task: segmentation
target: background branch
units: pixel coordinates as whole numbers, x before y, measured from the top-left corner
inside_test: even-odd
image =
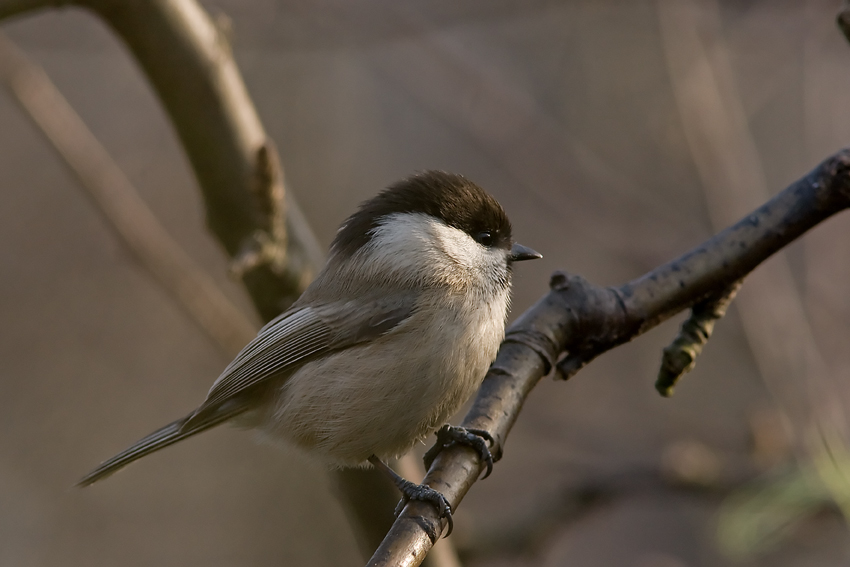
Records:
[[[256,334],[257,328],[221,291],[215,283],[170,236],[141,198],[127,177],[41,69],[28,60],[4,34],[0,33],[0,78],[69,166],[103,215],[130,251],[153,275],[227,355],[233,358]]]
[[[227,31],[214,23],[200,6],[192,0],[155,0],[132,2],[105,0],[81,0],[78,5],[91,9],[107,23],[126,44],[143,70],[170,117],[194,170],[204,197],[208,226],[232,257],[266,246],[274,249],[263,255],[271,260],[245,273],[243,279],[263,320],[270,320],[297,298],[312,278],[321,257],[316,240],[298,213],[291,213],[284,229],[284,212],[298,210],[291,195],[284,192],[284,178],[274,146],[267,137],[231,53]],[[265,235],[265,241],[257,238],[258,233]]]
[[[107,23],[125,43],[142,69],[169,116],[182,143],[203,193],[208,225],[230,256],[235,257],[235,273],[242,275],[254,302],[263,319],[269,321],[299,296],[324,260],[321,247],[291,194],[285,191],[283,172],[274,145],[265,132],[232,55],[226,18],[220,18],[217,25],[194,0],[146,0],[135,2],[108,0],[0,0],[0,19],[50,7],[74,5],[89,9]],[[247,256],[261,257],[261,261],[248,259]]]

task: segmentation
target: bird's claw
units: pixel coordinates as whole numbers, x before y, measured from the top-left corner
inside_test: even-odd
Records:
[[[460,444],[472,447],[478,454],[481,460],[486,465],[486,471],[481,480],[488,477],[492,473],[494,458],[489,448],[495,445],[495,440],[491,434],[485,430],[452,426],[447,424],[436,431],[437,441],[424,455],[423,460],[427,471],[436,457],[444,448],[454,444]]]
[[[409,481],[404,481],[404,484],[398,486],[403,495],[394,512],[397,517],[410,500],[417,500],[431,503],[436,509],[441,520],[445,518],[447,522],[447,530],[443,537],[447,537],[453,532],[453,524],[452,509],[446,498],[438,491],[423,484],[416,484]]]

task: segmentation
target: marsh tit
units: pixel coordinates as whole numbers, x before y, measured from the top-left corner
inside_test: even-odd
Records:
[[[398,182],[366,202],[340,228],[330,248],[329,259],[315,280],[289,309],[263,327],[214,382],[204,402],[194,412],[158,430],[102,464],[79,482],[80,486],[94,483],[141,457],[224,422],[259,430],[269,437],[293,445],[334,467],[359,466],[369,462],[391,476],[407,498],[432,500],[450,520],[450,510],[439,492],[407,482],[387,467],[384,460],[402,455],[446,421],[477,390],[503,339],[510,299],[512,263],[541,257],[539,253],[513,242],[509,220],[498,201],[463,176],[430,170]]]

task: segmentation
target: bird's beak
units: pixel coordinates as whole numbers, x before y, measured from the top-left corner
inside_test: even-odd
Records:
[[[514,262],[542,258],[542,254],[537,252],[532,249],[515,242],[512,246],[508,260]]]

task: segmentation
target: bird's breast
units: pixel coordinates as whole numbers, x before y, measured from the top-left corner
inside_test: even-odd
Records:
[[[401,455],[447,420],[476,390],[495,356],[504,334],[504,322],[508,304],[507,291],[484,303],[469,295],[451,298],[423,295],[412,315],[388,333],[366,344],[349,348],[305,365],[282,385],[264,428],[269,432],[325,456],[329,462],[340,465],[356,465],[374,454],[382,458]]]

